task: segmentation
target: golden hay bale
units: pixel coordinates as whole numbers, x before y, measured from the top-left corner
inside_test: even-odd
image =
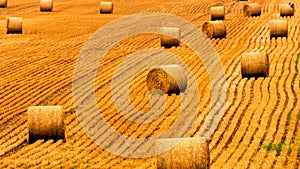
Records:
[[[161,42],[161,46],[168,48],[172,47],[173,46],[179,46],[180,36],[181,36],[180,31],[180,29],[176,27],[162,27],[161,30],[161,34],[160,38]],[[177,38],[172,38],[175,37]]]
[[[250,17],[251,16],[260,16],[261,14],[261,6],[257,3],[252,3],[245,5],[243,8],[243,12],[244,16]]]
[[[28,138],[29,143],[31,143],[36,140],[39,139],[46,139],[44,140],[52,139],[56,140],[61,139],[65,139],[65,138],[64,113],[63,108],[60,106],[30,106],[27,111],[28,115],[28,119],[29,139]]]
[[[204,35],[205,35],[209,38],[226,38],[226,29],[225,25],[223,21],[208,21],[210,22],[205,22],[202,27],[202,31]]]
[[[269,63],[268,56],[266,53],[258,52],[246,52],[241,55],[241,69],[242,77],[267,77],[269,73]]]
[[[287,20],[276,20],[274,19],[269,22],[270,38],[275,37],[288,37],[288,24]]]
[[[22,34],[22,22],[23,18],[21,17],[8,17],[6,18],[7,28],[7,34],[13,33],[17,33]]]
[[[113,12],[113,3],[111,2],[106,2],[102,1],[101,3],[100,1],[100,13],[105,14],[109,14]]]
[[[7,7],[7,0],[0,0],[0,8],[4,8]]]
[[[53,0],[41,0],[40,3],[40,11],[49,12],[51,12],[53,9]]]
[[[281,4],[279,8],[280,14],[280,16],[284,17],[285,16],[294,16],[294,13],[295,9],[294,4],[290,3],[288,4]]]
[[[179,141],[179,144],[175,145],[172,149],[158,156],[157,157],[157,168],[160,169],[172,169],[176,168],[185,169],[209,169],[210,167],[210,157],[208,141],[206,141],[201,144],[200,143],[200,138],[185,138],[181,141],[178,140],[178,138],[170,138],[166,139],[159,139],[157,142],[157,149],[163,149]]]
[[[186,89],[187,85],[187,77],[185,73],[185,71],[181,66],[174,64],[170,65],[165,65],[154,68],[152,68],[149,72],[147,76],[147,86],[149,91],[154,91],[152,90],[158,89],[162,90],[164,93],[169,94],[169,95],[173,93],[178,94],[182,91],[182,92]]]
[[[217,20],[224,20],[225,18],[225,7],[223,6],[215,6],[210,8],[211,19],[212,21]]]

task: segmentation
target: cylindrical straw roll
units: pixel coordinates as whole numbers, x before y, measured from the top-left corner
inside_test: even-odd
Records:
[[[294,16],[294,13],[295,9],[294,4],[290,3],[288,4],[281,4],[279,8],[280,12],[280,16],[284,17],[285,16]]]
[[[33,107],[29,107],[27,111],[28,115],[28,119],[29,137],[28,141],[31,143],[39,139],[46,139],[44,140],[52,139],[56,140],[61,139],[65,139],[65,134],[64,117],[65,117],[63,109],[61,106],[31,106]]]
[[[288,37],[288,24],[287,20],[271,20],[269,23],[270,34],[270,38],[275,37]]]
[[[7,6],[7,0],[0,0],[0,8],[6,8]]]
[[[209,169],[210,167],[210,159],[209,146],[207,141],[203,142],[205,143],[200,144],[200,138],[179,138],[183,141],[178,140],[178,138],[169,138],[165,139],[159,139],[157,142],[157,149],[161,149],[162,150],[166,147],[171,147],[169,146],[177,142],[179,142],[179,144],[175,145],[172,149],[162,154],[157,157],[157,168],[160,169],[172,169],[176,168],[185,169]]]
[[[215,6],[210,8],[211,18],[212,21],[219,20],[224,20],[225,18],[225,7],[223,6]]]
[[[241,69],[242,77],[267,77],[269,73],[269,63],[268,56],[266,53],[258,52],[246,52],[241,55]]]
[[[172,47],[173,46],[179,46],[180,37],[181,35],[180,33],[180,29],[176,27],[164,27],[160,28],[161,30],[161,34],[160,38],[161,42],[161,46],[168,48]]]
[[[22,22],[23,18],[21,17],[8,17],[6,18],[7,28],[7,34],[15,33],[18,34],[22,34]]]
[[[101,3],[100,1],[100,13],[103,14],[109,14],[113,13],[113,3],[111,2],[106,2],[102,1]]]
[[[209,38],[226,38],[226,29],[225,25],[223,21],[208,21],[210,22],[205,22],[202,26],[202,30],[203,34],[207,36]]]
[[[252,3],[245,5],[243,8],[243,12],[244,16],[248,17],[255,16],[260,16],[261,14],[261,6],[257,3]]]
[[[40,3],[40,11],[47,12],[51,12],[53,9],[53,0],[41,0]]]
[[[172,65],[165,65],[154,68],[152,68],[149,72],[147,76],[147,86],[149,91],[152,91],[156,89],[162,90],[165,94],[169,94],[169,95],[173,93],[178,94],[181,92],[185,91],[185,90],[187,86],[187,77],[185,71],[181,66],[174,64]]]

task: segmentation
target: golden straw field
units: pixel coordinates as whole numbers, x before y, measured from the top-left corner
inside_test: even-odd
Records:
[[[100,14],[100,0],[53,0],[53,11],[41,13],[39,0],[8,0],[8,6],[0,9],[0,168],[138,168],[157,168],[157,159],[153,157],[139,159],[117,156],[100,147],[86,134],[79,121],[74,108],[73,91],[72,85],[75,66],[78,57],[86,42],[98,29],[111,22],[128,15],[145,12],[160,12],[178,16],[190,22],[202,30],[202,25],[210,19],[210,7],[221,5],[225,7],[226,38],[213,38],[209,40],[219,55],[225,73],[226,85],[226,102],[224,106],[224,115],[209,140],[210,168],[215,169],[223,168],[252,169],[285,168],[292,169],[300,168],[300,98],[300,63],[300,2],[296,0],[250,0],[246,1],[230,0],[113,0],[113,14]],[[196,124],[192,126],[188,137],[198,137],[209,109],[212,105],[210,95],[211,90],[209,77],[205,67],[189,47],[181,42],[178,47],[166,48],[161,47],[159,36],[151,34],[141,34],[121,41],[110,50],[100,64],[102,68],[98,70],[94,87],[98,106],[105,120],[120,133],[134,138],[155,136],[172,126],[180,110],[180,100],[182,95],[166,95],[168,99],[164,113],[151,124],[140,124],[134,123],[121,116],[114,104],[111,91],[111,81],[118,66],[131,54],[144,49],[156,48],[168,51],[174,54],[188,66],[197,82],[200,104]],[[38,140],[32,143],[27,142],[29,135],[27,109],[31,106],[57,106],[63,106],[65,113],[65,140]],[[241,78],[241,55],[245,52],[261,52],[269,55],[269,72],[267,77],[249,78]],[[128,90],[123,86],[118,86],[123,93],[128,92],[133,106],[140,111],[150,109],[147,85],[147,70],[138,73],[132,79]],[[280,19],[288,21],[288,37],[270,38],[269,21],[275,19]],[[23,34],[6,34],[6,20],[8,16],[23,17]],[[261,16],[245,17],[242,8],[250,2],[261,4]],[[294,3],[295,12],[293,17],[281,17],[279,13],[280,3]],[[138,63],[124,65],[130,68],[139,67]],[[173,61],[162,58],[161,62]],[[131,107],[123,108],[130,113]],[[83,94],[82,99],[88,96]]]

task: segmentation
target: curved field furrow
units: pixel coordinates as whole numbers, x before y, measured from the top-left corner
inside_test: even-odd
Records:
[[[274,64],[274,67],[276,68],[272,68],[272,64],[271,63],[270,71],[270,76],[272,77],[270,89],[270,99],[273,101],[268,104],[268,105],[272,106],[272,108],[268,108],[267,106],[266,110],[272,110],[270,115],[268,116],[269,118],[267,127],[268,129],[270,132],[267,132],[266,131],[262,140],[263,145],[267,145],[272,143],[272,138],[271,140],[268,136],[270,133],[271,132],[274,132],[276,131],[276,126],[274,123],[278,122],[278,118],[277,120],[276,117],[279,118],[280,112],[276,112],[277,109],[279,104],[280,104],[278,96],[279,94],[277,90],[278,87],[277,87],[280,80],[280,74],[276,76],[276,72],[282,73],[282,71],[277,65],[279,64]],[[269,54],[272,63],[278,63],[278,61],[280,58],[280,50],[281,49],[277,48]],[[263,149],[260,149],[260,152],[265,153],[267,152]],[[280,39],[276,39],[278,40],[275,40],[275,43],[280,41]],[[271,71],[272,70],[277,70],[278,68],[278,71]],[[274,42],[274,39],[272,39],[272,42]],[[258,162],[262,162],[262,159],[261,161]],[[263,163],[266,164],[268,163]],[[273,111],[272,109],[273,107]]]
[[[224,68],[227,88],[227,96],[224,108],[224,115],[210,140],[211,168],[300,168],[300,163],[298,150],[300,146],[299,123],[299,73],[299,30],[298,22],[299,10],[294,17],[283,18],[289,21],[289,38],[269,39],[268,21],[279,17],[279,4],[290,1],[266,0],[255,1],[262,5],[262,15],[258,17],[243,17],[242,7],[249,2],[227,0],[201,1],[191,0],[162,0],[128,1],[118,0],[114,1],[114,14],[99,14],[99,1],[76,1],[59,0],[54,2],[54,11],[50,13],[39,12],[39,2],[31,0],[9,2],[8,8],[0,8],[0,49],[1,53],[0,76],[0,168],[156,168],[156,158],[138,159],[123,158],[110,153],[96,144],[85,132],[80,121],[86,120],[95,137],[107,138],[102,144],[117,143],[119,138],[108,133],[105,126],[99,125],[94,119],[98,117],[97,109],[101,110],[104,119],[121,134],[135,138],[145,138],[159,135],[172,126],[180,111],[189,111],[189,105],[180,108],[183,97],[192,104],[196,98],[200,99],[199,107],[194,125],[188,123],[189,129],[181,128],[181,132],[188,132],[187,136],[200,137],[204,121],[212,106],[217,105],[211,101],[210,92],[217,86],[212,86],[204,64],[185,44],[181,43],[179,47],[166,50],[177,56],[192,72],[188,75],[189,83],[192,78],[196,80],[199,96],[185,94],[168,96],[164,107],[161,101],[151,105],[146,83],[147,70],[142,63],[152,60],[147,54],[133,57],[127,57],[140,50],[154,48],[164,50],[159,44],[159,37],[155,35],[141,35],[123,40],[113,47],[99,64],[95,84],[84,78],[87,72],[78,72],[83,86],[93,85],[96,92],[97,107],[92,106],[88,99],[92,96],[89,90],[81,91],[73,88],[72,79],[78,56],[85,43],[94,32],[106,24],[126,15],[143,12],[162,12],[181,17],[191,22],[201,29],[202,24],[210,19],[209,10],[211,6],[222,5],[226,6],[226,20],[227,36],[223,39],[214,39],[210,40],[218,53]],[[26,143],[28,135],[26,109],[35,105],[62,105],[66,111],[66,142],[60,141],[56,142],[39,140],[32,144]],[[260,51],[269,54],[270,67],[269,78],[241,79],[240,54],[249,51]],[[5,17],[11,15],[24,17],[24,30],[22,35],[5,35]],[[112,78],[121,78],[122,74],[116,77],[116,70],[127,59],[122,71],[128,71],[132,68],[141,70],[129,81],[114,83],[117,93],[112,93]],[[77,94],[78,100],[88,108],[85,114],[76,112],[73,94]],[[153,114],[140,112],[163,106],[164,109],[159,117],[153,121]],[[157,63],[177,63],[177,61],[166,57],[152,56]],[[120,142],[121,151],[136,151],[139,145],[129,146]],[[113,97],[120,100],[121,107],[117,107]],[[131,119],[143,121],[152,121],[148,123],[136,122]],[[299,2],[293,1],[297,10]],[[148,58],[139,61],[142,56]],[[130,82],[129,87],[124,84]],[[280,144],[282,149],[277,149]],[[86,64],[94,64],[92,61]]]
[[[242,36],[245,37],[249,37],[247,36]],[[225,139],[223,138],[222,136],[223,140]],[[222,128],[224,127],[219,127]],[[256,22],[256,24],[257,24],[257,23]],[[239,62],[238,61],[238,63],[239,63]],[[236,103],[236,102],[235,101],[235,103]],[[226,115],[225,114],[225,116],[226,116]],[[230,121],[231,121],[231,120],[230,119]],[[220,144],[220,143],[219,142],[219,144]]]

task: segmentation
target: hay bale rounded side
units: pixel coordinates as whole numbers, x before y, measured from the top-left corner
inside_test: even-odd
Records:
[[[0,8],[6,8],[7,6],[7,0],[0,0]]]
[[[177,65],[173,64],[175,65],[165,65],[154,68],[152,68],[149,72],[147,76],[147,85],[148,89],[150,92],[157,89],[162,91],[166,94],[174,94],[172,93],[179,94],[180,92],[184,92],[187,86],[187,77],[185,73],[185,71],[181,66]]]
[[[101,3],[100,1],[100,13],[103,14],[109,14],[113,13],[113,3],[111,2],[106,2],[102,1]]]
[[[284,17],[287,16],[285,17],[290,16],[294,16],[295,9],[294,4],[290,3],[288,4],[281,4],[279,8],[280,14],[280,16]]]
[[[225,7],[223,6],[213,6],[215,7],[211,7],[210,10],[211,17],[211,21],[220,20],[224,20],[225,18]]]
[[[255,16],[260,16],[261,14],[261,6],[257,3],[252,3],[245,5],[243,8],[243,12],[244,16],[248,17]]]
[[[23,30],[22,22],[23,18],[21,17],[8,17],[6,18],[7,28],[7,34],[11,34],[15,33],[18,34],[22,34],[22,28]]]
[[[241,55],[241,73],[243,78],[246,77],[256,77],[254,78],[261,77],[267,77],[269,73],[269,61],[268,56],[266,53],[258,52],[246,52]]]
[[[161,33],[160,39],[161,43],[161,46],[168,48],[172,47],[173,46],[179,46],[180,36],[181,36],[180,31],[180,29],[176,27],[162,27],[161,29],[160,27]],[[173,38],[174,37],[176,38]]]
[[[272,20],[269,22],[270,38],[276,37],[274,38],[281,37],[288,37],[288,21],[286,20]]]
[[[53,0],[41,0],[40,3],[40,11],[45,12],[49,12],[53,11]]]
[[[160,169],[182,168],[189,169],[209,169],[210,167],[210,159],[209,146],[208,141],[206,141],[201,144],[200,143],[200,139],[198,138],[185,138],[181,141],[170,150],[158,156],[157,157],[157,168]],[[171,138],[167,139],[159,139],[157,142],[157,149],[163,148],[165,147],[169,147],[169,145],[174,143],[174,141],[178,142],[178,138]]]
[[[208,21],[210,22],[205,22],[202,26],[202,31],[205,36],[209,38],[226,38],[226,27],[223,21]]]
[[[63,108],[60,106],[32,106],[27,109],[28,116],[28,121],[29,137],[28,142],[31,143],[39,139],[43,139],[47,140],[52,139],[57,140],[61,139],[65,139],[64,113]]]

